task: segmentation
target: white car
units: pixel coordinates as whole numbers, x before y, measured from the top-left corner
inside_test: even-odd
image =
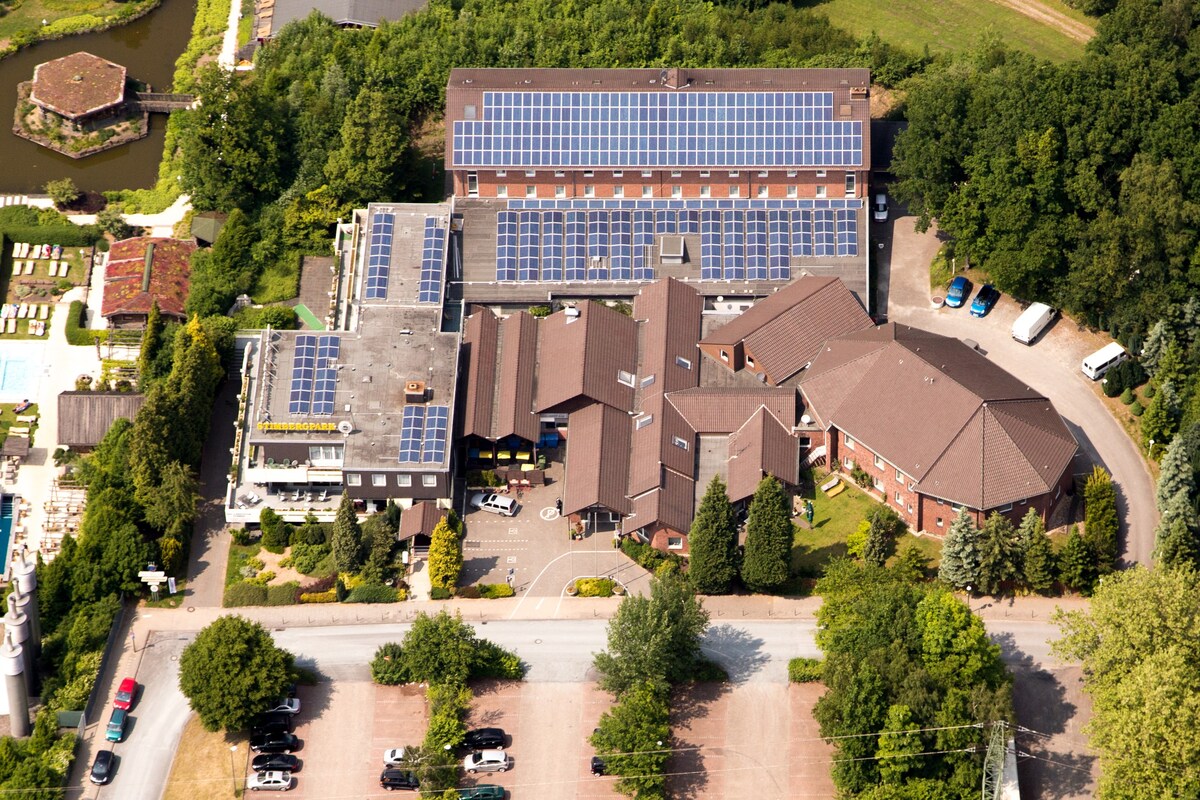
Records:
[[[254,773],[246,779],[246,787],[253,791],[265,790],[270,791],[287,791],[293,788],[293,779],[291,773],[286,771],[271,771],[262,773]]]
[[[517,504],[511,497],[495,494],[476,493],[470,498],[469,503],[474,508],[509,517],[515,516],[517,512]]]
[[[283,698],[271,704],[272,705],[266,709],[266,713],[283,713],[295,715],[300,712],[301,705],[299,698]]]
[[[394,748],[385,750],[383,758],[385,767],[397,767],[402,765],[405,754],[405,748]]]
[[[888,207],[887,198],[884,193],[877,193],[875,197],[873,208],[873,219],[877,222],[883,222],[887,220],[888,216]]]
[[[473,774],[479,772],[503,772],[509,769],[510,763],[507,755],[503,750],[489,749],[471,753],[464,759],[463,767],[468,773]]]

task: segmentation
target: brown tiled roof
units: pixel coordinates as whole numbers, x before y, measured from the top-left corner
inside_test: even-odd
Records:
[[[765,406],[788,430],[796,424],[797,395],[794,389],[783,387],[764,387],[757,389],[721,389],[700,387],[671,393],[668,399],[697,433],[730,433],[740,428],[760,406]]]
[[[405,541],[417,535],[429,535],[445,515],[445,511],[432,502],[417,502],[410,508],[402,511],[398,535],[399,541]]]
[[[622,520],[622,532],[630,533],[644,527],[658,523],[680,533],[688,533],[694,516],[695,505],[695,483],[692,478],[672,472],[665,472],[660,486],[637,497],[632,500],[632,513]]]
[[[34,103],[71,119],[87,117],[123,102],[127,68],[85,52],[77,52],[66,56],[37,65],[34,72],[31,99]]]
[[[633,375],[636,370],[637,325],[633,319],[599,303],[585,302],[576,307],[580,316],[572,318],[565,309],[541,320],[538,325],[538,347],[535,409],[539,412],[548,411],[581,397],[600,402],[628,413],[633,407],[634,388],[618,382],[618,372],[623,371]]]
[[[1077,443],[1049,401],[960,341],[894,323],[829,341],[800,383],[801,392],[827,425],[843,430],[870,452],[856,455],[863,459],[873,452],[916,479],[918,491],[983,510],[1052,490],[1077,451]]]
[[[467,319],[464,328],[462,352],[465,360],[467,377],[464,402],[463,435],[473,435],[489,439],[492,435],[492,412],[497,386],[496,376],[499,335],[499,320],[489,308],[477,307]]]
[[[628,480],[631,421],[627,413],[603,403],[592,403],[580,410],[571,413],[568,418],[569,427],[563,514],[571,514],[596,506],[605,508],[623,515],[629,513],[630,507],[626,494]]]
[[[872,327],[872,321],[855,297],[838,278],[802,277],[755,304],[748,310],[704,339],[705,344],[732,346],[744,341],[748,352],[753,354],[758,368],[764,371],[773,383],[780,384],[804,368],[813,358],[826,340],[847,333]]]
[[[785,483],[795,485],[799,478],[799,441],[763,406],[750,417],[740,429],[730,435],[727,491],[731,502],[737,502],[753,495],[765,473],[773,475]]]
[[[192,242],[166,238],[133,238],[115,242],[110,249],[108,263],[105,269],[102,315],[106,317],[119,314],[148,314],[153,302],[157,301],[161,314],[185,319],[184,305],[188,293],[190,256],[197,246]],[[148,291],[143,290],[146,267],[146,252],[152,243],[154,247],[150,270]]]
[[[539,433],[538,417],[533,411],[533,402],[537,345],[537,323],[535,318],[526,312],[521,311],[511,315],[500,322],[500,369],[499,392],[493,428],[495,440],[515,434],[531,442],[537,442]]]

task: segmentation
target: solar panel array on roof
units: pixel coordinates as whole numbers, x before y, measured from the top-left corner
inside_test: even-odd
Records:
[[[448,446],[449,406],[405,406],[402,413],[401,436],[398,458],[399,463],[426,464],[440,464],[444,462]]]
[[[743,209],[860,209],[864,206],[861,198],[842,198],[770,199],[748,198],[713,199],[623,199],[619,198],[609,199],[579,198],[575,199],[515,199],[507,201],[506,208],[512,210],[629,209],[675,210],[693,212],[704,209],[728,210]]]
[[[334,410],[334,400],[337,378],[337,372],[334,363],[339,355],[340,339],[335,335],[305,335],[297,336],[293,360],[292,376],[289,398],[289,413],[304,415],[331,415]]]
[[[453,164],[457,167],[789,167],[860,166],[863,162],[862,121],[833,119],[833,92],[687,92],[484,92],[480,119],[453,122]]]
[[[390,264],[395,218],[395,214],[383,212],[375,212],[372,219],[370,236],[368,243],[368,255],[366,281],[364,296],[366,300],[379,299],[386,299],[390,272]]]
[[[418,303],[439,303],[441,299],[444,264],[445,232],[438,224],[438,219],[428,216],[425,220],[422,255],[421,272],[418,294]]]

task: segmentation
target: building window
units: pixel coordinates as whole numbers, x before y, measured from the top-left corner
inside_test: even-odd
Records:
[[[361,474],[349,473],[345,477],[347,486],[357,487],[361,485]]]
[[[478,177],[477,173],[472,172],[467,174],[467,192],[469,197],[479,197]]]
[[[789,198],[798,198],[798,187],[794,185],[790,185],[786,187],[786,196]]]
[[[371,477],[372,486],[377,487],[381,487],[386,486],[386,475],[377,473],[373,473]]]
[[[730,359],[728,352],[722,349],[719,352],[720,359],[723,361],[728,362]]]
[[[682,190],[681,186],[676,185],[672,187],[671,192],[671,196],[677,199],[682,197]]]
[[[506,177],[507,175],[507,171],[505,170],[499,170],[495,173],[497,177]]]
[[[688,359],[681,356],[675,356],[675,364],[678,366],[689,370],[692,369],[692,362]]]
[[[555,186],[555,198],[565,198],[566,194],[566,190],[565,186]]]
[[[1012,511],[1013,507],[1013,503],[1009,503],[1006,505],[998,508],[997,511],[1004,513]]]
[[[706,178],[710,177],[710,171],[708,170],[703,170],[698,174],[702,178]]]
[[[667,548],[673,550],[683,550],[683,536],[667,536]]]
[[[655,382],[655,375],[651,374],[643,378],[640,383],[640,388],[645,388],[651,385]]]
[[[854,173],[848,172],[845,177],[845,197],[854,197],[856,192],[856,177]]]
[[[944,505],[944,501],[941,499],[937,499],[936,501],[937,505]]]
[[[936,520],[936,526],[940,528],[940,527],[944,527],[943,517],[937,517]]]
[[[681,437],[677,436],[672,436],[672,444],[677,447],[686,451],[689,449],[689,445],[687,441]]]
[[[682,177],[682,171],[676,170],[670,172],[671,176],[671,177],[675,178]]]
[[[728,176],[731,178],[735,178],[740,177],[740,171],[732,170],[733,171],[729,171]]]
[[[536,170],[525,170],[525,172],[524,173],[526,177],[536,177]]]
[[[752,356],[746,355],[746,365],[751,368],[755,368],[755,362]]]
[[[653,187],[649,185],[643,185],[641,192],[643,198],[653,198]]]
[[[798,170],[786,170],[786,176],[790,178],[795,178],[798,174]]]
[[[341,466],[343,458],[343,446],[339,445],[313,445],[309,447],[309,462],[311,466],[319,467],[326,466]]]
[[[824,185],[816,185],[815,190],[816,194],[814,195],[818,198],[825,198],[827,195],[827,187]]]
[[[507,185],[498,185],[496,189],[496,196],[499,198],[508,198],[508,189]]]
[[[638,418],[635,423],[635,429],[639,430],[645,428],[653,422],[653,414],[648,414]]]
[[[769,176],[769,172],[766,170],[761,170],[756,174],[761,178],[765,178]]]
[[[624,186],[613,186],[613,198],[624,198]]]
[[[401,487],[412,487],[412,474],[399,474],[397,477],[397,485]]]
[[[641,170],[641,177],[648,178],[653,176],[653,172],[650,170]]]
[[[740,187],[735,185],[728,186],[728,196],[731,198],[736,198],[740,196]]]
[[[554,172],[554,176],[557,177],[564,177],[567,175],[566,174],[565,170],[555,170]]]
[[[844,435],[844,442],[847,449],[854,450],[855,448],[855,441],[848,435]]]
[[[536,185],[526,185],[525,196],[528,198],[537,198],[537,189]]]
[[[757,186],[757,197],[762,198],[768,198],[769,194],[768,186],[764,185]]]
[[[843,458],[843,465],[845,469],[850,470],[854,468],[855,464],[854,459],[848,456]]]
[[[902,500],[901,493],[898,491],[894,494],[895,502],[898,506],[902,506]]]
[[[904,476],[898,468],[895,473],[896,475],[896,481],[903,484],[904,480]]]
[[[618,513],[610,511],[608,514],[608,521],[611,523],[619,523],[621,520],[621,515]]]
[[[618,370],[618,374],[617,377],[619,382],[630,387],[634,387],[636,380],[635,375],[629,372],[622,370]]]
[[[806,448],[811,447],[811,437],[807,436],[799,436],[798,439],[799,446],[802,448]]]
[[[595,196],[595,190],[594,186],[588,185],[584,185],[584,196],[587,198],[591,198]]]
[[[422,474],[422,483],[424,487],[432,488],[437,486],[438,480],[436,474]]]
[[[1023,498],[1025,499],[1020,500],[1020,505],[1023,506],[1027,505],[1028,501],[1028,498]]]
[[[873,485],[876,491],[884,492],[885,488],[882,478],[878,477],[873,477]]]
[[[820,178],[824,178],[827,174],[826,170],[822,169],[816,171],[816,177]]]
[[[619,178],[623,177],[624,173],[623,170],[614,170],[612,174],[614,178]]]
[[[711,197],[711,188],[705,184],[700,187],[700,198],[706,198]]]
[[[586,178],[594,177],[594,171],[592,170],[585,170],[583,174]]]
[[[883,469],[884,463],[883,459],[877,453],[874,457],[874,466],[878,469]]]

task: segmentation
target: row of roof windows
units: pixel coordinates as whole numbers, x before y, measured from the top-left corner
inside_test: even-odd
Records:
[[[771,170],[756,170],[757,177],[765,178],[771,175]],[[495,177],[506,177],[509,173],[505,168],[494,171]],[[655,170],[640,170],[641,177],[654,177]],[[529,169],[522,172],[527,177],[536,177],[539,170]],[[614,170],[610,172],[614,178],[624,177],[625,170]],[[553,170],[554,177],[566,177],[567,170]],[[741,170],[729,170],[728,177],[735,178],[741,176]],[[786,177],[798,177],[799,170],[785,170]],[[583,170],[583,177],[595,177],[596,170]],[[682,177],[683,170],[670,170],[671,177]],[[699,170],[699,177],[710,177],[712,170]],[[824,169],[815,170],[816,177],[825,177],[828,171]]]
[[[856,197],[854,174],[849,173],[846,177],[845,197]],[[509,187],[505,184],[496,185],[496,196],[500,199],[509,198]],[[530,184],[525,186],[525,198],[538,198],[538,186]],[[641,188],[641,198],[654,198],[655,187],[644,184]],[[770,198],[770,187],[761,184],[756,190],[756,197],[761,198]],[[729,198],[741,198],[741,186],[727,186],[727,194]],[[588,198],[596,198],[596,186],[586,184],[583,188],[583,197]],[[820,198],[828,198],[828,186],[818,184],[815,188],[815,197]],[[624,198],[626,194],[624,186],[614,186],[611,190],[611,196],[616,199]],[[565,185],[554,186],[554,197],[561,199],[566,198],[567,191]],[[788,185],[785,190],[787,198],[798,198],[798,185]],[[700,198],[708,198],[712,196],[712,186],[703,185],[699,187]],[[671,186],[671,197],[679,199],[683,197],[683,186]]]
[[[382,473],[371,473],[370,478],[372,487],[383,487],[387,485],[387,475]],[[362,485],[363,474],[358,473],[346,473],[345,477],[347,485],[355,487]],[[411,487],[413,483],[413,474],[398,474],[396,484],[400,487]],[[438,476],[434,474],[421,474],[422,485],[426,487],[436,487],[438,482]]]

